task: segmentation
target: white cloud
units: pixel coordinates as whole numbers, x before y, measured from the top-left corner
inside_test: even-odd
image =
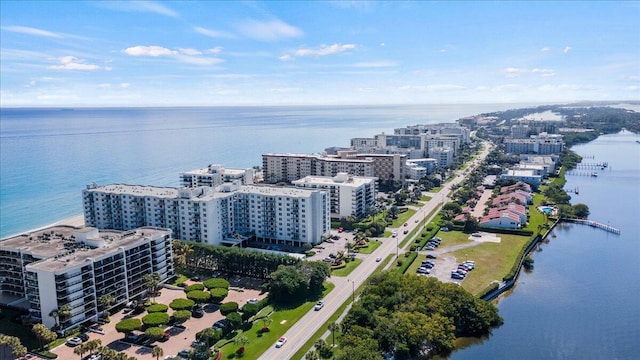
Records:
[[[539,50],[542,52],[546,52],[550,51],[550,48],[548,47],[544,47]]]
[[[409,90],[425,91],[434,92],[451,91],[455,91],[464,90],[467,88],[461,85],[449,84],[434,84],[430,85],[407,85],[401,86],[397,89],[404,91]]]
[[[73,56],[66,56],[58,59],[60,63],[59,65],[54,65],[49,67],[50,69],[59,70],[75,70],[90,71],[101,70],[100,66],[93,64],[88,64],[81,60]],[[105,70],[110,70],[109,68]]]
[[[170,57],[184,63],[200,65],[214,65],[223,62],[224,60],[212,57],[201,57],[202,53],[200,50],[189,48],[181,48],[176,51],[161,46],[157,46],[137,46],[126,48],[123,52],[128,55],[133,56],[165,57]]]
[[[555,75],[555,71],[551,69],[543,69],[535,68],[530,71],[533,73],[537,73],[544,77],[556,76]]]
[[[289,54],[285,54],[281,56],[278,58],[282,61],[291,61],[295,60],[295,58]]]
[[[175,18],[180,16],[179,14],[160,3],[152,1],[140,1],[135,0],[131,1],[107,1],[95,2],[96,5],[100,7],[118,11],[133,12],[147,12]]]
[[[398,65],[397,63],[390,61],[379,61],[375,62],[365,62],[357,63],[353,65],[354,67],[363,68],[367,68],[388,67],[394,67]]]
[[[36,28],[21,26],[9,26],[5,27],[2,27],[3,30],[30,35],[55,38],[61,38],[65,37],[60,34]]]
[[[568,46],[567,46],[563,49],[563,53],[567,54],[571,49],[572,51],[572,47]]]
[[[132,85],[129,83],[120,83],[120,87],[123,88],[128,88]]]
[[[135,47],[130,47],[124,50],[124,53],[131,56],[152,56],[150,57],[167,56],[176,55],[178,52],[159,46],[133,46]]]
[[[206,50],[207,53],[216,54],[220,53],[222,51],[222,47],[220,46],[216,46],[216,47]]]
[[[202,54],[203,53],[198,50],[190,48],[179,48],[178,51],[183,54],[191,56],[202,55]]]
[[[629,85],[631,86],[627,86],[625,89],[629,91],[636,91],[640,90],[640,86],[636,85]]]
[[[306,48],[298,49],[294,54],[299,57],[308,56],[325,56],[343,52],[348,50],[355,49],[357,45],[351,44],[334,44],[330,45],[322,45],[315,49]]]
[[[109,83],[102,83],[97,86],[102,89],[110,88],[111,86],[111,84]]]
[[[236,27],[238,31],[247,37],[255,40],[264,41],[276,41],[285,38],[293,38],[302,36],[305,32],[296,27],[277,19],[273,19],[275,20],[263,21],[249,20],[239,24]]]
[[[518,77],[522,75],[523,73],[527,73],[528,71],[527,69],[510,67],[511,68],[507,68],[503,69],[503,71],[506,75],[506,77],[511,78]]]
[[[214,38],[226,38],[231,39],[237,37],[233,34],[225,31],[214,30],[196,26],[192,28],[194,31],[202,35]]]

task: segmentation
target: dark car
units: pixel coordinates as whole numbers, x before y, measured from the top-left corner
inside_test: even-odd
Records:
[[[82,333],[78,335],[78,339],[79,338],[84,342],[88,341],[89,339],[89,335],[86,333]]]
[[[220,321],[215,322],[211,328],[225,330],[228,325],[228,320],[224,319],[218,320]]]
[[[426,258],[432,259],[436,259],[437,257],[436,255],[428,254],[427,253]]]
[[[204,316],[204,311],[202,307],[194,307],[192,310],[192,316],[196,318],[200,318]]]

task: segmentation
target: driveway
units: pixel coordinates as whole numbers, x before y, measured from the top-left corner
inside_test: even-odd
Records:
[[[124,335],[115,331],[115,324],[122,320],[127,314],[120,312],[111,315],[111,322],[102,326],[104,334],[89,332],[90,340],[99,339],[103,345],[138,359],[156,360],[151,354],[151,348],[156,345],[163,349],[164,356],[176,355],[181,349],[189,349],[191,343],[195,338],[196,333],[211,326],[218,320],[224,318],[213,304],[209,304],[204,307],[205,313],[202,318],[191,318],[183,324],[187,328],[183,330],[176,328],[171,329],[172,336],[167,342],[157,342],[148,347],[130,344],[122,341]],[[260,294],[260,290],[236,287],[232,287],[224,302],[236,302],[241,306],[245,304],[248,299],[255,298],[262,299],[268,294]],[[163,288],[155,301],[167,305],[175,298],[185,298],[184,290],[176,290]],[[78,355],[73,354],[73,348],[63,344],[52,350],[62,360],[78,359]],[[141,318],[147,313],[145,312],[135,316]],[[173,310],[169,309],[169,314]]]

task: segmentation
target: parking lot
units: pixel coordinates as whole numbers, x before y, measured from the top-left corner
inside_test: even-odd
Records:
[[[115,330],[115,325],[124,318],[130,316],[121,311],[111,315],[109,323],[101,326],[103,334],[88,332],[90,340],[99,339],[102,345],[136,358],[143,359],[156,360],[151,354],[152,346],[158,346],[163,349],[164,357],[175,356],[181,350],[189,348],[197,332],[210,327],[217,321],[223,318],[219,311],[217,305],[209,304],[204,307],[204,316],[200,318],[191,318],[184,323],[185,328],[171,328],[167,331],[171,334],[170,339],[164,342],[159,341],[151,344],[147,347],[128,343],[123,341],[124,335]],[[263,299],[267,294],[260,294],[260,290],[249,288],[243,288],[235,287],[232,281],[232,287],[224,302],[237,302],[241,307],[251,298]],[[163,288],[154,302],[168,305],[173,299],[186,297],[184,291]],[[76,359],[78,355],[73,354],[73,347],[63,344],[52,350],[61,359]],[[133,317],[141,318],[147,313],[144,312]],[[169,313],[173,310],[169,309]]]

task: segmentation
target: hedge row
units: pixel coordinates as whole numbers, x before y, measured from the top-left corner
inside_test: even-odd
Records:
[[[418,253],[416,252],[412,252],[408,253],[405,253],[405,258],[400,260],[399,258],[397,262],[401,262],[401,264],[397,269],[397,271],[403,274],[406,272],[409,267],[410,267],[417,257]]]

